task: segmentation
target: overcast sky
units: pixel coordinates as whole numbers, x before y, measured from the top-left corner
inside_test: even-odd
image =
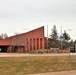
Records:
[[[30,30],[43,26],[45,26],[45,30],[48,23],[49,31],[49,35],[51,32],[51,28],[52,30],[53,25],[56,25],[59,35],[61,30],[61,25],[62,27],[63,32],[65,29],[74,40],[76,37],[76,0],[0,0],[0,34],[3,33],[7,33],[9,35],[14,35],[14,33],[18,32],[16,33],[20,33],[25,32],[29,30]]]

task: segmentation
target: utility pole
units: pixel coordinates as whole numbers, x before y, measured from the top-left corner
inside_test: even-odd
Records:
[[[47,54],[48,52],[48,24],[47,26]]]
[[[61,27],[61,51],[62,49],[62,25]]]

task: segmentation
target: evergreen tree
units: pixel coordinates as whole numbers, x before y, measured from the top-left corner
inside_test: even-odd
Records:
[[[57,30],[55,25],[54,24],[51,35],[50,36],[51,39],[56,40],[58,39],[58,35]]]
[[[76,45],[76,40],[75,38],[74,44]]]
[[[49,48],[52,47],[53,48],[58,47],[58,43],[59,45],[57,38],[58,40],[58,35],[57,30],[55,25],[54,24],[52,31],[51,36],[50,34],[49,44]]]
[[[65,29],[63,35],[64,41],[69,41],[71,39],[68,33],[66,33]]]
[[[71,39],[69,43],[69,45],[73,45],[74,43],[73,39]]]

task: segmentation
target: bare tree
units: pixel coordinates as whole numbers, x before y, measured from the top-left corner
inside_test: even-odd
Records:
[[[8,36],[5,32],[3,35],[3,39],[8,38]]]
[[[3,35],[3,32],[0,36],[0,39],[4,39],[9,37],[8,36],[5,32]]]
[[[3,39],[2,35],[0,35],[0,40]]]

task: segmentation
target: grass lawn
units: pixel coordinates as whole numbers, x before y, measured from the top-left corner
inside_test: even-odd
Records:
[[[37,73],[52,72],[62,71],[71,70],[76,70],[76,56],[72,56],[68,55],[70,56],[59,56],[61,57],[57,56],[48,56],[42,57],[44,56],[40,57],[41,56],[37,57],[32,56],[30,57],[17,57],[9,58],[11,57],[7,58],[0,58],[0,75],[23,75]]]

